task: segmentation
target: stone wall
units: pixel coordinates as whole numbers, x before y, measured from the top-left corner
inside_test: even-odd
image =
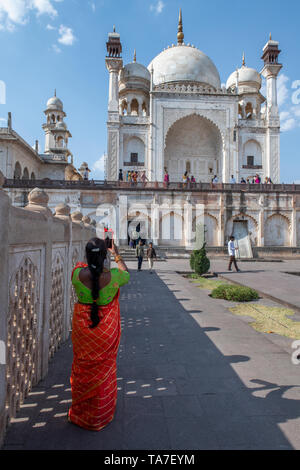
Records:
[[[48,371],[48,361],[59,347],[69,336],[74,300],[74,295],[70,281],[72,268],[77,261],[84,260],[84,250],[86,242],[95,235],[95,229],[89,223],[88,217],[84,219],[79,211],[70,215],[70,208],[64,204],[58,205],[54,216],[48,206],[48,195],[43,191],[36,188],[29,195],[29,204],[23,209],[12,206],[8,196],[2,189],[3,179],[0,172],[0,254],[1,258],[0,311],[0,447],[7,426],[18,410],[24,399],[32,387],[45,377]]]

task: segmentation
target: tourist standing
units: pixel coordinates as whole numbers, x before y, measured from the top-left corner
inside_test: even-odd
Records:
[[[232,175],[231,174],[230,184],[236,184],[236,180],[234,176]]]
[[[143,184],[144,187],[146,183],[147,180],[148,182],[148,178],[147,178],[145,170],[142,172],[141,179],[141,180]]]
[[[235,253],[237,249],[234,242],[235,239],[234,236],[231,236],[229,241],[228,244],[228,253],[230,257],[228,269],[230,271],[232,271],[231,267],[233,263],[237,272],[240,272],[239,268],[238,268],[236,260]]]
[[[167,189],[169,185],[169,175],[167,169],[165,169],[164,180],[164,185]]]
[[[136,248],[136,256],[138,260],[138,271],[141,271],[144,255],[145,255],[143,243],[141,239],[140,239],[138,244]]]
[[[119,180],[120,182],[123,181],[123,172],[121,168],[119,171]]]
[[[155,260],[157,259],[156,252],[153,246],[152,242],[150,242],[149,245],[149,247],[147,251],[147,255],[149,267],[150,275],[152,272],[154,262],[154,258]]]
[[[72,325],[73,360],[71,378],[72,405],[68,413],[68,420],[74,424],[91,431],[99,431],[112,421],[115,413],[117,398],[117,366],[116,362],[120,341],[121,332],[119,296],[121,287],[129,282],[130,276],[126,265],[119,254],[117,247],[112,243],[112,248],[108,248],[104,241],[94,237],[86,244],[86,255],[87,263],[77,263],[73,270],[71,279],[78,299],[74,306]],[[114,256],[117,267],[109,270],[104,267],[109,252]]]

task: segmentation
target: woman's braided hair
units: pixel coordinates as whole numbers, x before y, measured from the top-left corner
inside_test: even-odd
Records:
[[[93,238],[87,243],[86,248],[86,257],[89,269],[91,273],[92,277],[92,293],[93,303],[91,306],[91,323],[90,328],[96,328],[100,322],[99,313],[99,308],[97,302],[100,293],[99,280],[101,273],[103,272],[104,264],[107,254],[107,249],[104,241],[98,238]]]

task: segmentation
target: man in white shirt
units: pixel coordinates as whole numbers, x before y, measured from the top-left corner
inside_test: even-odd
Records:
[[[231,175],[230,184],[236,184],[236,180],[233,175]]]
[[[230,271],[232,271],[231,267],[233,263],[237,272],[241,272],[240,271],[237,265],[235,256],[235,252],[237,248],[235,247],[234,240],[235,240],[234,236],[231,236],[229,241],[228,244],[228,253],[230,257],[230,259],[228,269]]]

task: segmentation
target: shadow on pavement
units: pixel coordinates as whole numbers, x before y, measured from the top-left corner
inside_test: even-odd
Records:
[[[223,355],[208,336],[211,331],[222,335],[222,326],[201,328],[191,315],[202,311],[184,308],[162,279],[168,277],[166,271],[161,275],[131,271],[131,283],[121,290],[122,337],[118,360],[118,403],[115,417],[112,423],[99,433],[86,431],[67,422],[66,416],[71,402],[71,396],[69,380],[72,360],[72,346],[70,341],[63,345],[51,362],[48,377],[32,390],[17,417],[8,430],[4,449],[56,449],[155,450],[248,449],[293,449],[291,445],[279,425],[300,416],[299,400],[285,398],[284,394],[298,385],[285,385],[265,381],[252,377],[253,388],[249,388],[241,381],[231,364],[248,363],[252,358],[247,355]]]

